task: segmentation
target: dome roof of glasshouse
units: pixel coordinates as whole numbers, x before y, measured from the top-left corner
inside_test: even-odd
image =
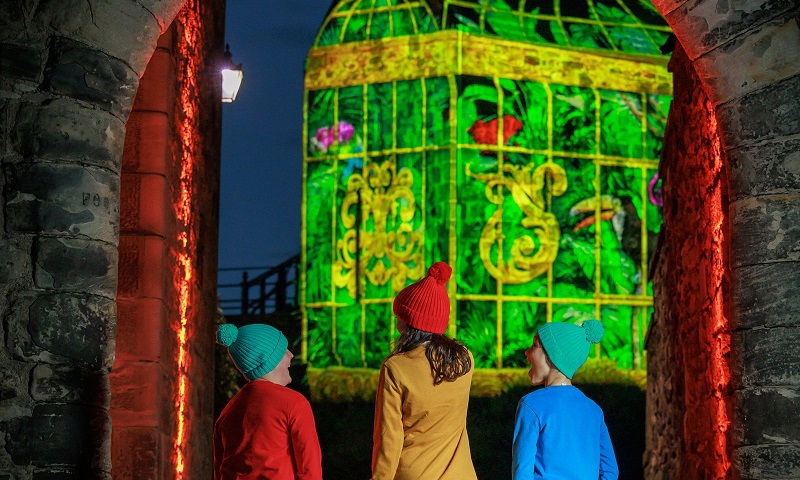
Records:
[[[353,42],[436,32],[442,30],[458,30],[474,34],[528,43],[569,48],[603,50],[635,54],[651,54],[658,55],[670,32],[669,27],[649,0],[447,0],[443,1],[421,0],[339,0],[333,4],[319,32],[314,46],[325,46]]]

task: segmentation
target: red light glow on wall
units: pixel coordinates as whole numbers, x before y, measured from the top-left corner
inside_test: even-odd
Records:
[[[179,136],[179,143],[176,147],[175,158],[181,161],[178,198],[173,206],[178,223],[178,248],[174,251],[177,262],[174,280],[178,296],[179,321],[176,329],[178,346],[177,359],[177,389],[175,401],[177,423],[174,441],[175,479],[180,480],[185,478],[187,461],[187,440],[191,424],[191,415],[189,409],[189,389],[190,359],[187,346],[192,333],[192,295],[196,256],[195,252],[197,237],[195,230],[193,202],[196,186],[194,181],[195,167],[201,159],[202,154],[198,145],[201,140],[199,120],[200,98],[198,79],[201,74],[201,61],[204,49],[202,33],[202,21],[197,0],[188,0],[176,19],[178,35],[175,44],[176,71],[178,86],[177,111],[175,118]]]
[[[714,190],[711,194],[707,209],[711,227],[710,235],[713,248],[711,259],[711,283],[709,292],[713,299],[711,307],[712,316],[709,320],[708,339],[711,345],[711,359],[710,363],[712,383],[712,416],[714,435],[715,479],[724,479],[728,477],[731,465],[728,453],[728,442],[727,435],[730,425],[729,406],[730,402],[727,396],[730,389],[731,373],[728,359],[730,351],[730,326],[724,307],[723,298],[727,277],[727,269],[726,208],[723,204],[723,183],[727,176],[721,153],[720,139],[718,134],[716,117],[712,113],[709,117],[709,130],[712,134],[711,157],[713,164],[709,166],[709,174],[715,177]]]

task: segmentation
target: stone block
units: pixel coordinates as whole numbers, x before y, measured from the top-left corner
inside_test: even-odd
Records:
[[[0,43],[0,69],[4,74],[14,79],[32,82],[38,82],[41,76],[43,60],[41,53],[38,49],[27,46],[7,43]]]
[[[730,199],[735,200],[747,196],[754,196],[793,193],[800,193],[800,139],[774,140],[751,147],[745,147],[733,149],[728,152],[730,179]]]
[[[30,383],[30,392],[32,399],[38,402],[59,403],[70,403],[108,407],[110,399],[110,387],[108,375],[99,372],[53,365],[39,364],[32,371]]]
[[[69,293],[50,293],[44,294],[31,292],[16,299],[12,306],[8,319],[7,348],[18,360],[33,361],[52,364],[69,364],[92,369],[110,369],[113,358],[114,343],[113,338],[115,319],[115,302],[109,298]]]
[[[120,236],[119,259],[118,298],[144,298],[165,299],[165,273],[167,269],[167,245],[163,238],[155,236]]]
[[[110,470],[110,462],[104,451],[104,434],[110,435],[110,419],[104,409],[79,405],[45,404],[35,406],[32,416],[15,419],[13,429],[7,437],[6,449],[16,464],[30,464],[40,467],[52,465],[77,467],[83,470]],[[58,435],[53,432],[63,432]]]
[[[166,177],[156,174],[123,174],[121,189],[121,215],[120,222],[122,235],[135,233],[139,234],[163,236],[167,234],[166,226],[168,219],[172,214],[171,193]]]
[[[0,238],[0,252],[3,252],[3,256],[0,260],[0,292],[5,292],[11,285],[23,285],[30,284],[32,276],[31,249],[30,238],[18,235],[15,236],[3,235]]]
[[[11,136],[11,144],[15,151],[26,158],[34,158],[46,160],[69,160],[105,168],[114,172],[119,172],[121,155],[124,143],[124,121],[105,111],[90,108],[85,105],[70,99],[56,99],[44,105],[29,103],[22,104],[16,118],[17,125]]]
[[[797,17],[785,16],[768,22],[749,34],[738,37],[703,55],[695,60],[694,65],[699,77],[711,87],[707,90],[712,93],[714,104],[720,104],[793,76],[797,74],[797,66],[800,62],[800,30]],[[753,65],[749,68],[730,68],[730,65]]]
[[[163,397],[171,399],[171,395],[164,393],[170,391],[164,386],[162,367],[161,363],[128,361],[116,366],[109,375],[111,384],[111,407],[110,411],[114,421],[114,428],[135,426],[140,427],[160,427],[160,405]]]
[[[666,15],[666,19],[678,37],[690,58],[694,60],[701,55],[723,44],[745,32],[773,19],[782,13],[792,10],[796,5],[795,0],[752,0],[745,2],[733,0],[721,0],[719,1],[696,1],[686,2]]]
[[[139,83],[132,109],[136,111],[160,112],[168,114],[173,111],[176,86],[174,63],[170,52],[162,49],[156,49],[151,58]]]
[[[735,270],[732,275],[735,295],[731,295],[734,309],[732,329],[747,329],[761,327],[787,326],[800,327],[800,294],[800,262],[783,262],[741,267]]]
[[[746,480],[754,479],[763,480],[786,480],[800,478],[800,445],[761,445],[757,446],[744,446],[733,449],[732,463],[739,479]]]
[[[117,243],[119,223],[119,177],[103,169],[72,164],[37,163],[33,164],[11,164],[5,166],[6,188],[6,228],[8,232],[65,234],[79,235],[113,244]]]
[[[800,132],[800,74],[753,92],[719,106],[717,110],[717,117],[721,139],[726,150],[737,147],[793,135]]]
[[[796,387],[800,385],[800,328],[776,327],[740,331],[732,333],[732,346],[731,351],[735,353],[731,362],[732,377],[737,383],[736,388],[742,388],[772,386]]]
[[[736,405],[732,428],[734,446],[768,444],[800,443],[800,424],[789,420],[797,417],[800,407],[800,388],[780,387],[765,387],[739,391],[735,393],[734,401]]]
[[[780,195],[744,198],[730,203],[731,239],[730,259],[732,268],[735,269],[743,266],[785,261],[792,262],[800,262],[800,195]]]
[[[44,73],[44,86],[54,93],[85,101],[97,106],[113,114],[123,121],[128,117],[138,83],[139,77],[127,64],[96,49],[67,38],[56,37],[51,44],[48,63]]]
[[[112,434],[112,477],[117,478],[151,480],[159,480],[165,477],[160,474],[159,467],[160,463],[158,459],[160,433],[158,429],[153,427],[121,427],[115,424]]]
[[[122,159],[122,173],[152,173],[166,176],[172,161],[171,145],[172,139],[172,132],[167,115],[162,113],[133,111],[126,124],[125,142]]]
[[[142,298],[122,298],[118,300],[117,341],[115,366],[121,362],[130,361],[159,361],[162,357],[162,340],[165,336],[173,334],[168,323],[167,311],[163,301],[158,299]]]
[[[34,280],[37,287],[47,289],[56,289],[85,292],[114,299],[116,293],[117,281],[117,252],[115,247],[106,243],[90,240],[46,237],[37,239],[34,243]]]
[[[40,0],[38,6],[35,21],[39,22],[39,26],[60,36],[72,38],[87,45],[98,49],[130,66],[138,79],[155,47],[157,39],[162,29],[153,14],[136,1],[117,2],[108,0]],[[180,2],[171,2],[164,0],[165,3],[177,4]]]

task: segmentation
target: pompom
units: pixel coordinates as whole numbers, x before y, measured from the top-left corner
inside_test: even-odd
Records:
[[[217,333],[217,342],[222,345],[228,347],[237,340],[238,334],[238,329],[235,325],[231,324],[223,324],[218,328]]]
[[[585,330],[587,340],[592,344],[596,344],[600,342],[604,335],[604,328],[601,322],[597,320],[589,320],[584,322],[582,326]]]
[[[449,280],[452,273],[452,268],[444,262],[435,262],[427,271],[427,276],[434,278],[438,284],[442,285],[446,284]]]

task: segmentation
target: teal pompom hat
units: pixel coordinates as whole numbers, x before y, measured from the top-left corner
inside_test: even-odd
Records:
[[[222,324],[217,331],[217,342],[224,346],[228,347],[229,354],[235,365],[248,380],[256,379],[272,371],[284,357],[288,344],[286,337],[278,330],[271,326],[263,324],[252,324],[243,326],[239,328],[231,324]]]
[[[562,322],[551,322],[540,327],[537,332],[544,349],[554,366],[571,380],[575,373],[587,360],[591,344],[599,343],[604,334],[604,328],[601,322],[597,320],[588,320],[580,326],[574,324]]]

